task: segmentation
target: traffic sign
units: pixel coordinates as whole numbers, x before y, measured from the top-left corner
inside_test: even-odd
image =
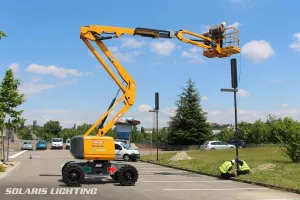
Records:
[[[91,173],[91,167],[84,166],[83,169],[85,174],[89,173],[90,171]]]
[[[113,174],[118,170],[114,167],[116,166],[110,165],[112,166],[107,168],[107,169],[109,173]]]

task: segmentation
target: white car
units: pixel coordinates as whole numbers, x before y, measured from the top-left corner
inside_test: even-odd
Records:
[[[63,139],[61,138],[52,138],[52,144],[51,148],[53,149],[58,148],[59,149],[63,149]]]
[[[208,141],[204,142],[200,147],[200,150],[210,150],[225,149],[234,149],[235,147],[234,145],[228,144],[222,141]]]
[[[130,148],[131,147],[127,144],[123,142],[121,142],[115,141],[115,160],[135,161],[140,158],[140,152],[137,150]]]

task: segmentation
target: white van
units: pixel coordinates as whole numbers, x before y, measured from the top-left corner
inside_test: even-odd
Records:
[[[135,161],[137,161],[140,157],[140,152],[137,150],[132,149],[129,145],[123,142],[115,141],[115,160]]]
[[[53,149],[58,148],[59,149],[63,149],[63,139],[61,138],[52,138],[52,144],[51,148]]]

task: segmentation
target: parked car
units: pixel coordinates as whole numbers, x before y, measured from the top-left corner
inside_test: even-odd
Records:
[[[39,140],[36,145],[36,149],[38,150],[39,149],[47,149],[47,145],[46,141],[42,140]]]
[[[225,149],[234,149],[235,147],[234,145],[228,144],[222,141],[208,141],[204,142],[200,147],[200,150],[210,150]]]
[[[115,160],[135,161],[137,161],[140,157],[140,152],[137,150],[132,149],[128,144],[121,142],[115,141]]]
[[[33,143],[30,141],[27,141],[23,142],[22,147],[21,145],[21,150],[33,150]]]
[[[246,146],[243,140],[238,140],[238,144],[239,148],[245,148]],[[236,140],[231,140],[226,143],[236,146]]]
[[[63,149],[63,139],[61,138],[52,138],[52,142],[51,147],[53,149],[58,148],[59,149]]]
[[[70,149],[70,139],[67,139],[66,142],[66,149]]]

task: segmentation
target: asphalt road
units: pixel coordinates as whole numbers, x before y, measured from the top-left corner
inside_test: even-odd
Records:
[[[118,184],[108,177],[102,179],[87,180],[81,188],[88,189],[94,188],[95,194],[76,194],[74,189],[72,194],[54,194],[58,191],[61,191],[67,188],[61,180],[61,165],[66,162],[73,159],[68,157],[69,153],[67,150],[47,150],[43,151],[27,151],[9,160],[22,162],[14,171],[4,178],[0,179],[0,199],[3,200],[60,200],[64,199],[69,200],[79,199],[100,200],[113,200],[117,199],[128,200],[155,200],[173,199],[176,200],[200,200],[211,200],[215,199],[230,200],[234,199],[247,200],[273,200],[300,199],[300,195],[296,194],[279,191],[257,186],[231,181],[226,181],[206,176],[193,174],[191,173],[140,162],[130,163],[138,168],[139,174],[139,179],[135,186],[125,187]],[[45,194],[36,195],[36,194],[4,194],[11,189],[8,188],[15,188],[14,191],[20,190],[23,193],[27,190],[33,192],[34,188],[39,189],[45,188]],[[31,153],[32,159],[29,159]]]

